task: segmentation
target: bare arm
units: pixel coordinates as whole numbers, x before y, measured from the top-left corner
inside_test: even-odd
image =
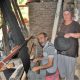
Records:
[[[48,58],[48,63],[41,66],[34,67],[33,66],[32,71],[34,71],[34,72],[42,69],[46,69],[50,67],[52,67],[53,63],[53,58],[48,57],[50,58]]]
[[[66,38],[72,37],[75,38],[80,38],[80,33],[68,33],[63,36]]]
[[[76,38],[80,38],[80,33],[73,33],[72,32],[71,37]]]
[[[53,58],[48,58],[48,63],[44,65],[41,66],[41,69],[46,69],[52,67],[53,63]]]

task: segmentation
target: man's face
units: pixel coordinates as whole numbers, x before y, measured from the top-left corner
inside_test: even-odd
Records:
[[[47,36],[46,38],[43,34],[39,34],[41,35],[38,35],[38,40],[41,46],[45,46],[46,40],[47,42]]]
[[[64,11],[63,16],[65,21],[69,21],[72,20],[72,14],[68,11]]]

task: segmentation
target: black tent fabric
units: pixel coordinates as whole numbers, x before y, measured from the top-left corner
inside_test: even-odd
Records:
[[[24,37],[21,32],[20,27],[18,24],[17,20],[13,11],[12,12],[12,8],[9,0],[0,0],[0,6],[5,22],[6,23],[8,23],[11,29],[14,34],[15,43],[19,45],[22,45],[25,40]],[[30,57],[28,53],[28,47],[25,46],[20,50],[19,55],[20,59],[21,58],[24,68],[25,72],[27,73],[29,69],[30,65]]]
[[[10,77],[15,70],[14,68],[9,68],[11,69],[5,69],[3,72],[6,78],[6,80],[9,80]]]

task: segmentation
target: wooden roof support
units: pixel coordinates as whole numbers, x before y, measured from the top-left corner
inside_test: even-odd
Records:
[[[56,36],[57,29],[59,20],[60,12],[62,4],[62,0],[58,0],[57,7],[55,15],[54,24],[53,24],[52,37],[51,42],[54,43],[54,40]]]

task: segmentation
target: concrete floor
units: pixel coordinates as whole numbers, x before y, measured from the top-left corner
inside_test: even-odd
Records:
[[[80,80],[80,54],[79,57],[77,59],[77,63],[75,73],[75,80]],[[3,76],[2,79],[0,77],[0,80],[5,80],[6,80],[4,75],[1,71],[0,73],[0,76]],[[22,79],[22,80],[26,80],[25,77],[25,75]],[[79,52],[80,52],[80,51],[79,50]],[[15,63],[16,63],[16,62],[15,61]]]

